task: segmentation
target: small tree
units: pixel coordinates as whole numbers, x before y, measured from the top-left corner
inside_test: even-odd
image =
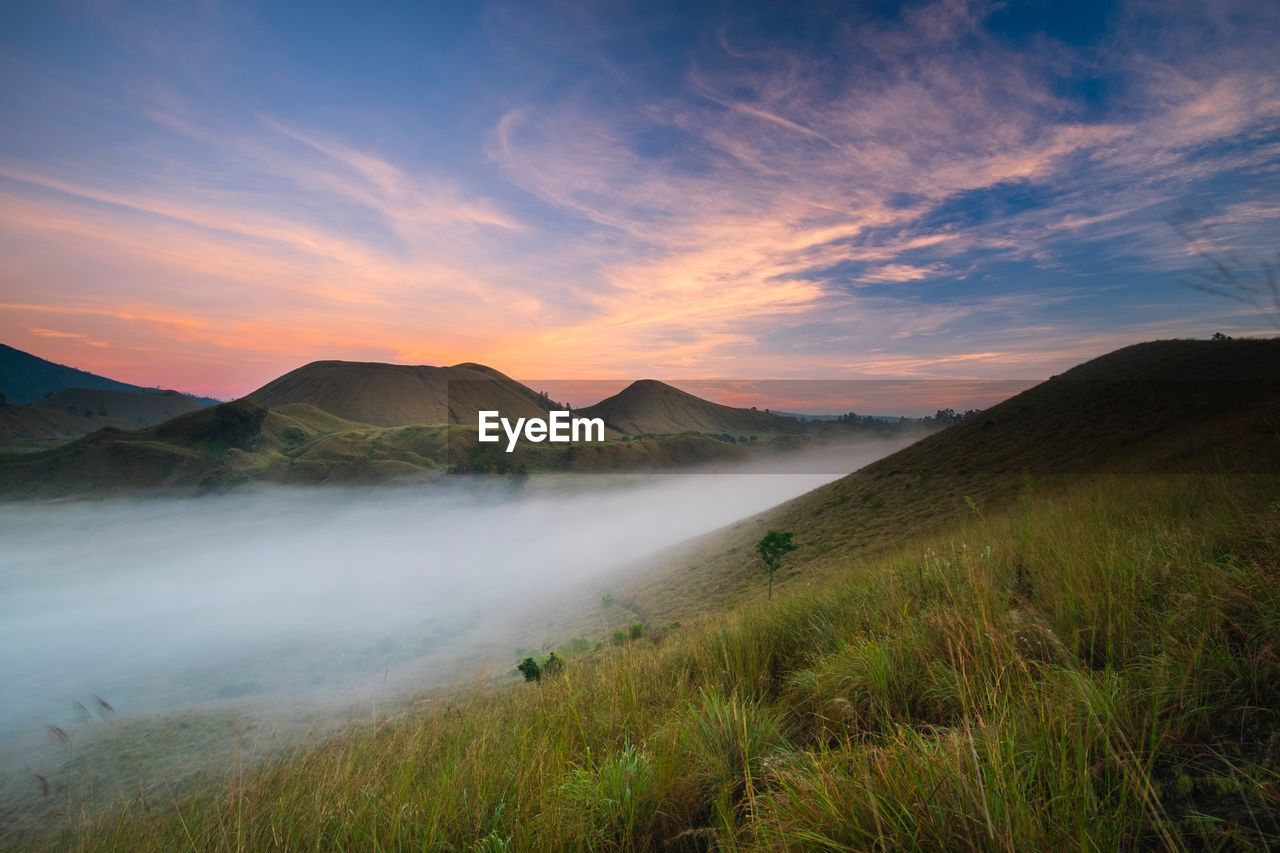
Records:
[[[783,556],[797,549],[793,541],[793,533],[769,530],[757,544],[756,549],[764,568],[768,574],[769,582],[769,597],[771,600],[774,577],[781,565]]]
[[[517,667],[518,671],[522,674],[526,682],[540,681],[541,677],[541,668],[533,657],[526,657]]]
[[[563,660],[552,651],[542,666],[542,673],[550,677],[558,675],[563,671]]]

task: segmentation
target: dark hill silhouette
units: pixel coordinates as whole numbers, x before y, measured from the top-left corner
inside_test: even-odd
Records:
[[[0,343],[0,393],[6,394],[8,404],[36,404],[49,395],[69,388],[113,391],[131,393],[172,393],[122,382],[50,361]],[[212,405],[219,401],[205,397],[190,397],[199,405]]]

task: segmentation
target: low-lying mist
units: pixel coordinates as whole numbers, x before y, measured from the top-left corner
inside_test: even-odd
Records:
[[[785,473],[750,468],[613,479],[595,476],[533,480],[519,487],[457,478],[424,487],[363,489],[263,489],[209,497],[11,505],[0,509],[0,680],[5,698],[0,709],[0,739],[74,721],[77,701],[91,708],[100,696],[122,713],[226,702],[287,703],[290,708],[423,687],[480,666],[483,648],[496,672],[514,666],[514,646],[567,638],[503,635],[502,627],[530,608],[583,589],[597,591],[645,556],[792,498],[868,463],[908,442],[902,439],[794,454]]]

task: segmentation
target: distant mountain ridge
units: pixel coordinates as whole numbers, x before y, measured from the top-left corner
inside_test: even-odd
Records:
[[[180,393],[130,384],[53,362],[4,344],[0,344],[0,389],[9,404],[23,405],[34,404],[57,392],[73,388],[141,394]],[[214,399],[183,394],[201,406],[215,405],[218,401]]]
[[[546,411],[547,398],[491,369],[467,364],[446,368],[319,362],[288,374],[245,399],[188,413],[145,430],[102,429],[58,448],[0,458],[0,496],[51,497],[141,488],[218,488],[249,482],[316,483],[371,483],[463,473],[527,471],[616,471],[688,467],[699,463],[744,460],[757,448],[764,452],[802,445],[801,424],[772,414],[720,406],[654,381],[643,381],[578,414],[602,417],[625,435],[588,447],[522,443],[514,454],[476,455],[474,407],[493,407],[518,416]],[[780,508],[786,527],[811,542],[851,529],[873,531],[908,516],[923,524],[965,510],[969,503],[1000,500],[1036,478],[1083,471],[1274,470],[1280,455],[1274,427],[1280,416],[1280,340],[1164,341],[1132,346],[1083,364],[927,438],[801,500],[802,512]],[[368,418],[428,418],[390,427],[370,425]],[[718,438],[723,434],[762,436],[751,448]],[[364,406],[349,419],[333,409],[341,405]],[[66,415],[37,407],[6,407],[11,410]],[[707,557],[706,571],[726,569]]]
[[[660,435],[693,431],[712,434],[752,435],[799,432],[801,428],[798,420],[768,412],[730,407],[706,400],[657,380],[646,379],[634,382],[615,395],[578,411],[581,416],[602,418],[608,426],[624,434],[639,435]]]

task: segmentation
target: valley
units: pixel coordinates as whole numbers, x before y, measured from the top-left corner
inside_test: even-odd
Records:
[[[1099,796],[1112,800],[1109,823],[1089,829],[1115,839],[1260,837],[1273,831],[1264,795],[1276,766],[1248,740],[1210,734],[1225,717],[1267,726],[1269,669],[1241,675],[1267,641],[1280,517],[1276,517],[1280,349],[1274,341],[1170,341],[1133,346],[1092,361],[934,434],[864,437],[680,473],[600,472],[449,478],[423,484],[306,488],[261,484],[178,498],[145,492],[100,503],[14,503],[5,519],[5,573],[19,594],[5,600],[6,681],[21,699],[7,707],[3,801],[13,838],[75,837],[115,813],[107,846],[168,847],[178,823],[211,844],[234,818],[197,786],[251,785],[256,808],[243,827],[255,838],[279,823],[273,807],[315,790],[344,803],[367,761],[387,768],[372,796],[392,798],[414,762],[454,762],[478,737],[484,759],[442,783],[514,805],[492,830],[521,848],[593,845],[624,837],[662,845],[691,829],[747,846],[797,843],[811,833],[852,846],[952,831],[926,809],[875,820],[858,811],[868,790],[909,801],[930,778],[955,809],[972,807],[951,757],[963,749],[1020,798],[1027,823],[990,829],[1011,844],[1041,844],[1071,829]],[[130,442],[219,443],[226,454],[316,423],[315,440],[362,431],[364,443],[416,428],[359,426],[300,402],[266,409],[245,401],[196,412],[96,447],[106,461]],[[552,781],[598,772],[578,759],[585,748],[609,761],[640,761],[648,818],[626,830],[607,812],[584,823],[538,806]],[[439,818],[394,831],[354,818],[336,838],[319,823],[292,824],[289,844],[443,844],[471,836],[473,810],[427,781],[414,787],[414,808],[436,808]],[[1067,812],[1042,799],[982,732],[978,716],[1006,719],[1023,754],[1039,756],[1043,785],[1061,786]],[[778,572],[778,600],[770,601],[752,546],[770,528],[792,532],[799,547]],[[1062,720],[1047,711],[1075,701],[1110,709],[1104,719],[1080,718],[1061,755],[1038,752]],[[554,651],[566,672],[535,685],[514,683],[518,659],[546,660]],[[772,755],[742,790],[728,761],[738,748]],[[1211,670],[1236,684],[1196,711],[1184,704]],[[1239,825],[1229,800],[1210,793],[1218,778],[1231,778],[1255,822]],[[838,805],[783,796],[824,784],[855,798]],[[1214,645],[1221,618],[1248,625],[1243,647]],[[1087,758],[1115,771],[1088,785],[1069,769]],[[1182,600],[1200,639],[1172,640]],[[1209,742],[1226,763],[1205,762],[1176,739]],[[180,799],[159,817],[139,808],[167,791]],[[156,736],[172,747],[143,758],[139,744]],[[1141,800],[1158,785],[1159,817]],[[1137,699],[1153,690],[1168,698],[1152,705]],[[1122,737],[1136,753],[1108,751]],[[742,718],[744,733],[717,728]]]

